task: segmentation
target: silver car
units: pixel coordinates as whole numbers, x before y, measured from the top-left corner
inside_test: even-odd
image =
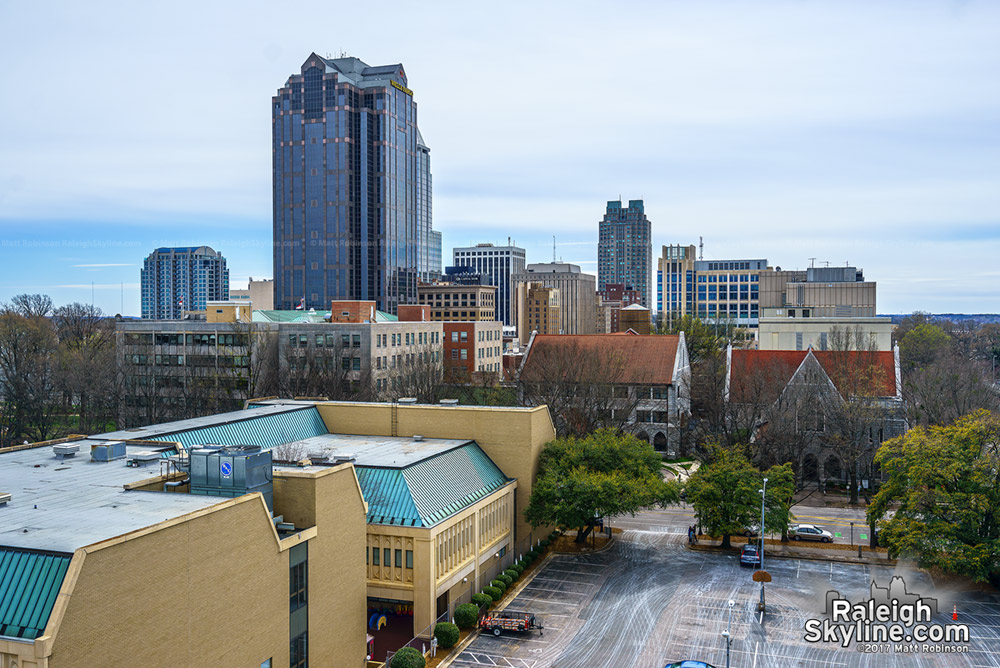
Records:
[[[809,540],[818,541],[826,543],[832,542],[834,536],[829,532],[813,525],[803,524],[798,525],[794,525],[789,528],[789,537],[793,540]]]

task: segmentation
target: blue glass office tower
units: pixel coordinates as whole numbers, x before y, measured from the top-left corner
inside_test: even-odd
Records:
[[[652,263],[651,224],[644,212],[644,200],[629,200],[627,208],[619,201],[608,201],[605,215],[599,224],[598,269],[597,289],[602,292],[608,284],[622,284],[633,287],[640,292],[640,305],[651,309],[650,290]]]
[[[372,67],[353,57],[329,59],[312,54],[272,99],[274,279],[276,309],[312,308],[329,310],[331,300],[375,300],[378,309],[395,313],[399,304],[417,303],[417,284],[421,267],[421,226],[430,227],[430,192],[429,149],[421,142],[417,124],[417,107],[401,64]],[[419,215],[423,204],[426,216]]]
[[[142,319],[180,319],[184,311],[205,310],[207,301],[225,301],[229,299],[229,273],[223,255],[206,246],[190,247],[158,248],[145,259],[141,274],[141,307]]]

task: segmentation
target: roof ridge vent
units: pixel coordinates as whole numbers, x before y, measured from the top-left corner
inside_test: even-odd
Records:
[[[413,441],[418,442],[422,442],[424,439],[423,435],[415,434],[412,437]]]

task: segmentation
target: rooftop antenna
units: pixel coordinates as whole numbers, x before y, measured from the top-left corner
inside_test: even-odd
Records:
[[[556,238],[554,234],[553,236],[553,263],[557,262],[556,261]]]
[[[703,237],[699,235],[699,260],[703,260]]]
[[[822,261],[828,269],[830,263],[828,262],[830,261]]]
[[[815,262],[816,258],[814,257],[812,257],[807,259],[811,260],[810,261],[810,268],[814,268],[815,266]]]

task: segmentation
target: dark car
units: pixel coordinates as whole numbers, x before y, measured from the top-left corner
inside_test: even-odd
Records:
[[[747,544],[742,547],[740,555],[740,566],[746,566],[759,567],[761,564],[761,559],[759,546],[752,544]]]
[[[712,665],[705,662],[692,660],[684,660],[686,661],[677,662],[665,665],[665,668],[715,668]]]

